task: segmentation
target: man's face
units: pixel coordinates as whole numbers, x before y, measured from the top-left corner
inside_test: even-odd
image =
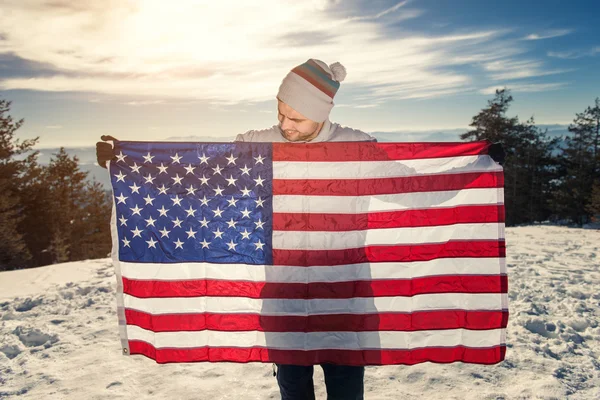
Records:
[[[298,141],[309,141],[317,137],[324,123],[318,123],[307,118],[282,101],[278,100],[278,118],[283,135],[287,140],[295,142]]]

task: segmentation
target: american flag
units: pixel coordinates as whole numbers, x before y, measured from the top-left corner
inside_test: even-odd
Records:
[[[309,365],[327,362],[346,365],[375,365],[460,362],[484,364],[495,364],[505,359],[508,306],[504,231],[503,170],[488,154],[489,141],[462,143],[323,143],[319,144],[148,142],[121,141],[114,144],[118,159],[108,164],[114,198],[112,219],[113,259],[118,281],[117,297],[120,335],[124,354],[143,354],[159,363],[209,361],[214,362],[273,362],[285,364]]]

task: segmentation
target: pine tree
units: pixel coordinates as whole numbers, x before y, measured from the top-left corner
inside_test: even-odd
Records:
[[[595,181],[595,182],[592,188],[592,192],[590,200],[586,207],[586,209],[592,217],[592,221],[596,223],[600,223],[600,179]]]
[[[592,200],[592,189],[594,182],[600,175],[600,99],[596,98],[594,107],[588,107],[582,113],[578,113],[569,128],[570,136],[566,138],[563,152],[560,158],[560,178],[554,194],[555,202],[555,210],[558,215],[580,225],[590,220],[591,214],[587,206]]]

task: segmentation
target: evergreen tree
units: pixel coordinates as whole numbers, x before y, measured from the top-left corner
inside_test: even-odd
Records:
[[[600,179],[595,181],[595,182],[592,188],[592,192],[590,200],[585,209],[589,212],[592,217],[592,222],[600,223]]]
[[[555,203],[555,210],[558,215],[580,225],[588,221],[592,214],[587,206],[592,200],[592,188],[596,179],[600,176],[600,99],[596,98],[594,107],[587,107],[585,111],[577,114],[573,122],[569,127],[570,136],[566,138],[563,152],[560,158],[560,178],[554,193]]]

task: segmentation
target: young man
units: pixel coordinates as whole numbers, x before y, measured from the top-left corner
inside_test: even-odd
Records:
[[[236,137],[237,142],[280,142],[301,143],[377,141],[365,132],[341,126],[329,121],[329,114],[334,105],[333,99],[346,75],[346,70],[339,62],[329,66],[319,60],[309,59],[308,61],[292,69],[283,80],[278,90],[278,124],[263,130],[251,130]],[[364,367],[322,364],[328,396],[328,400],[362,400],[364,396]],[[285,365],[278,363],[277,380],[283,400],[311,400],[315,398],[313,382],[313,366]],[[112,147],[107,143],[97,142],[97,156],[99,165],[105,167],[106,160],[114,158]],[[102,137],[102,140],[117,140],[111,137]]]

